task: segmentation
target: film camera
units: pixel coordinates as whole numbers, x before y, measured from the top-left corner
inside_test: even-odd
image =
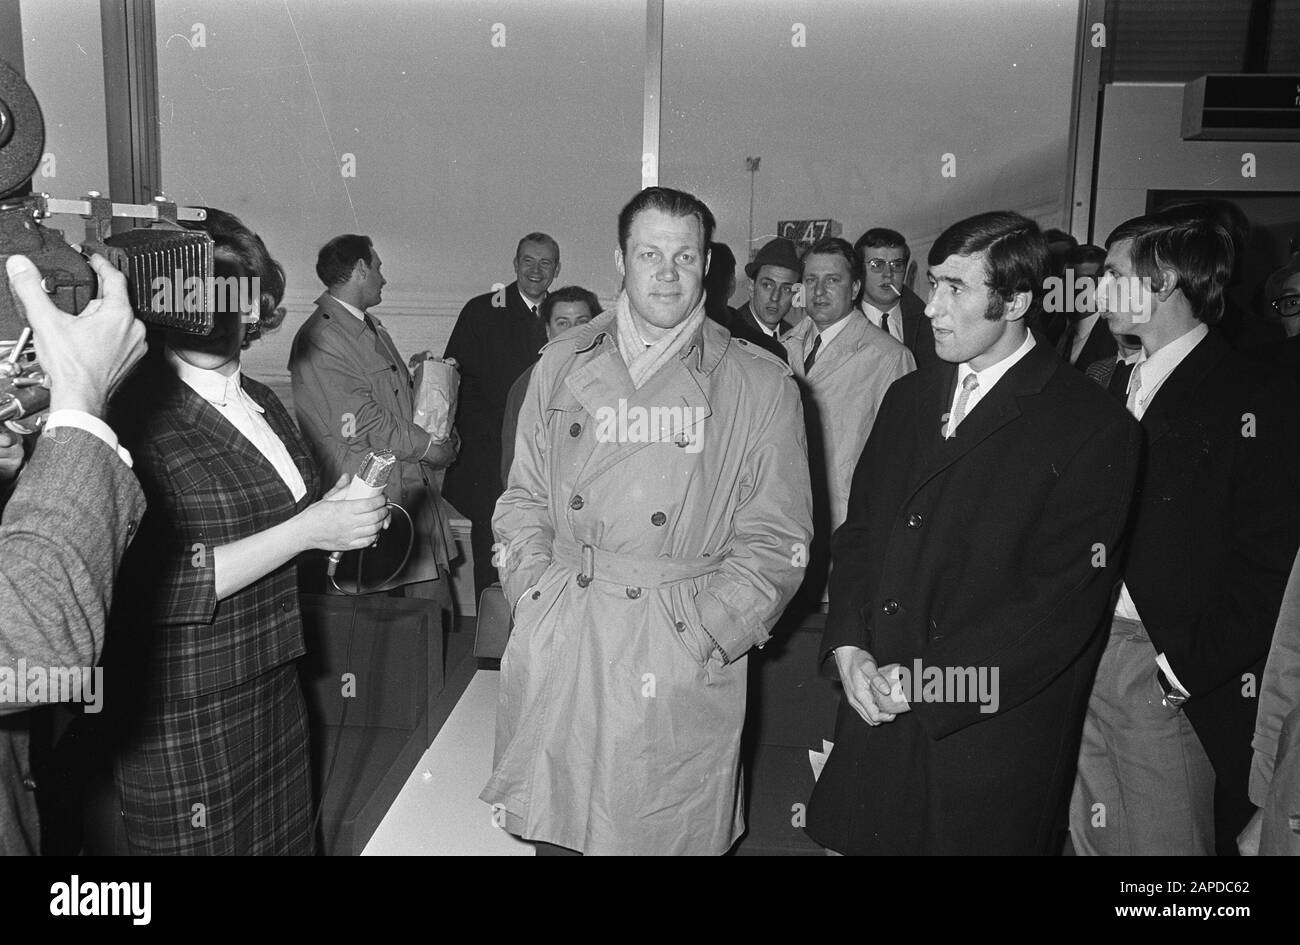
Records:
[[[147,323],[204,335],[213,331],[213,241],[204,233],[184,228],[180,221],[199,222],[207,217],[202,209],[180,207],[160,197],[150,204],[117,204],[93,191],[81,200],[64,200],[30,192],[29,183],[44,153],[44,124],[38,102],[21,75],[0,60],[0,421],[19,435],[39,432],[49,404],[48,378],[37,361],[30,331],[10,290],[3,265],[9,255],[26,255],[40,270],[44,288],[58,308],[77,315],[97,294],[97,280],[85,257],[66,242],[61,233],[41,223],[52,214],[75,214],[85,219],[85,250],[101,252],[126,273],[133,309]],[[138,227],[110,236],[113,217],[136,219]]]

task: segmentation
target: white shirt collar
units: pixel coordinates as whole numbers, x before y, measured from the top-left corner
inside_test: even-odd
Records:
[[[1140,390],[1147,392],[1142,401],[1148,401],[1155,391],[1164,381],[1208,334],[1207,324],[1198,322],[1196,326],[1148,357],[1144,348],[1139,354],[1134,363],[1141,366],[1140,372],[1136,372],[1140,378]],[[1130,392],[1132,385],[1132,376],[1130,376]]]
[[[773,328],[769,328],[757,314],[754,308],[751,300],[748,304],[750,316],[760,330],[770,337],[779,340],[779,332],[780,324]]]
[[[814,322],[814,329],[807,341],[807,345],[810,349],[815,338],[820,336],[822,342],[818,352],[823,354],[827,346],[845,329],[855,314],[854,310],[850,310],[849,314],[824,330],[818,330]]]
[[[525,295],[520,287],[516,283],[517,292],[527,308],[531,310],[535,305],[537,309],[538,315],[540,315],[540,307],[545,298],[545,294],[540,301],[534,302]]]
[[[233,402],[241,402],[260,413],[264,412],[262,407],[243,392],[242,385],[242,371],[238,368],[229,378],[214,370],[199,368],[182,359],[168,346],[165,351],[165,359],[183,382],[209,403],[217,407],[224,407]]]
[[[360,321],[365,321],[366,313],[352,305],[330,294],[330,297]]]
[[[959,391],[967,375],[974,374],[978,377],[978,391],[984,396],[1003,377],[1008,370],[1026,356],[1036,343],[1031,332],[1027,332],[1024,341],[1015,352],[996,363],[980,371],[976,371],[970,367],[969,361],[959,364],[957,380]]]
[[[897,314],[901,314],[901,295],[900,300],[895,302],[893,306],[888,309],[882,309],[870,302],[864,297],[861,303],[861,307],[864,314],[875,325],[879,327],[883,315],[887,313],[892,317]]]

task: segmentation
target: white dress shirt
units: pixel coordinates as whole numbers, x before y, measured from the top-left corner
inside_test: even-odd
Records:
[[[265,420],[263,408],[242,389],[240,369],[227,377],[217,371],[199,368],[183,360],[169,347],[165,353],[166,360],[183,382],[214,407],[270,462],[297,502],[306,495],[307,489],[302,476],[284,444]]]
[[[1035,343],[1032,333],[1026,333],[1025,339],[1017,350],[1002,360],[980,371],[976,371],[970,367],[969,362],[959,363],[956,387],[950,404],[948,416],[951,417],[955,414],[957,402],[963,390],[963,385],[967,376],[974,374],[978,380],[978,386],[970,392],[962,419],[964,424],[976,406],[982,399],[1004,375],[1012,367],[1027,355],[1033,347]]]
[[[883,310],[875,306],[864,298],[861,303],[861,309],[870,322],[877,327],[881,327],[883,316],[887,311],[889,318],[887,330],[891,336],[900,342],[904,342],[902,322],[901,301],[888,310]]]
[[[540,316],[540,306],[545,299],[544,295],[542,300],[535,302],[531,300],[523,293],[522,289],[517,287],[517,292],[527,308],[531,310],[536,309],[535,315]]]
[[[810,333],[805,342],[804,359],[805,361],[812,350],[817,338],[821,338],[821,343],[818,349],[818,359],[824,357],[828,346],[848,324],[853,314],[851,310],[849,314],[824,330],[818,330]]]
[[[1147,407],[1167,378],[1208,334],[1208,328],[1203,322],[1174,341],[1166,345],[1148,358],[1144,350],[1136,356],[1134,374],[1130,375],[1127,402],[1131,412],[1140,422],[1146,411]],[[1136,621],[1141,620],[1126,584],[1123,584],[1115,612],[1117,616]],[[1164,653],[1159,653],[1156,660],[1170,682],[1185,695],[1191,695],[1179,682]],[[1135,377],[1139,383],[1134,387]]]
[[[779,341],[780,337],[779,333],[780,323],[775,327],[769,328],[755,311],[752,302],[747,303],[750,310],[751,317],[759,329],[768,336]],[[825,345],[825,340],[822,345]]]

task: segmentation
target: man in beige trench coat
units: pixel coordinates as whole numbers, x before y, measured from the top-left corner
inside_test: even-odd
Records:
[[[702,202],[680,191],[649,187],[620,213],[617,262],[625,287],[614,308],[544,347],[521,411],[510,480],[494,516],[498,564],[516,622],[502,661],[494,772],[481,796],[501,826],[551,852],[554,848],[591,854],[723,854],[744,831],[739,753],[746,698],[746,653],[764,642],[802,578],[811,532],[811,500],[800,398],[789,368],[769,353],[734,338],[704,315],[702,283],[714,219]]]

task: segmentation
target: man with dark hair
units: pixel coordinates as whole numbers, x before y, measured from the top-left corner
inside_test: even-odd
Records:
[[[751,281],[751,298],[746,304],[732,310],[728,328],[732,335],[761,347],[785,361],[789,359],[781,340],[792,327],[787,320],[800,279],[799,272],[801,265],[795,244],[789,239],[777,237],[764,245],[753,260],[745,266],[745,272]]]
[[[445,350],[445,357],[457,360],[461,375],[456,426],[463,439],[458,459],[445,476],[444,493],[448,501],[471,521],[471,541],[476,594],[497,581],[497,572],[493,559],[491,520],[495,504],[503,489],[501,478],[501,434],[505,419],[505,406],[511,385],[528,366],[536,362],[540,348],[546,343],[546,324],[539,309],[560,269],[560,250],[555,240],[545,233],[533,232],[520,239],[513,262],[516,281],[471,299],[460,312]]]
[[[904,345],[868,321],[854,305],[863,284],[859,257],[845,240],[829,236],[812,244],[801,262],[801,279],[808,316],[783,339],[790,363],[803,391],[814,504],[814,539],[802,594],[807,604],[820,605],[825,599],[830,535],[845,521],[853,472],[888,388],[896,379],[915,369],[915,359]]]
[[[736,259],[730,248],[724,243],[714,242],[709,245],[709,266],[705,278],[705,304],[707,316],[725,327],[730,320],[731,310],[728,302],[736,287]]]
[[[1098,297],[1112,332],[1137,336],[1143,347],[1134,364],[1116,370],[1109,389],[1141,423],[1144,435],[1142,473],[1131,526],[1131,543],[1109,640],[1092,690],[1069,820],[1075,850],[1092,854],[1202,854],[1234,852],[1236,837],[1253,812],[1247,792],[1259,682],[1288,574],[1300,542],[1300,501],[1286,471],[1296,449],[1288,415],[1297,408],[1264,371],[1237,354],[1210,327],[1220,320],[1234,252],[1229,232],[1208,217],[1163,212],[1125,222],[1110,235]]]
[[[541,306],[541,316],[545,323],[548,343],[572,328],[586,323],[603,311],[596,294],[580,286],[566,286],[548,294]],[[514,455],[514,444],[519,414],[535,364],[530,364],[511,386],[506,402],[501,445],[502,452],[501,477],[503,482],[507,482]]]
[[[1058,851],[1088,687],[1100,647],[1139,450],[1138,425],[1099,388],[1034,340],[1024,323],[1047,274],[1047,244],[1035,223],[1016,213],[994,211],[956,223],[941,234],[929,253],[931,296],[926,308],[942,363],[906,376],[890,388],[854,475],[847,520],[834,537],[829,609],[822,655],[834,655],[844,690],[832,749],[810,801],[807,832],[837,852],[856,854],[1040,854]]]
[[[799,555],[810,537],[809,488],[798,393],[787,366],[707,319],[702,302],[711,214],[700,201],[681,191],[649,187],[620,213],[616,262],[624,285],[614,309],[562,335],[544,349],[521,408],[516,460],[494,518],[506,595],[516,619],[502,663],[494,772],[480,797],[493,806],[494,822],[552,854],[556,849],[597,854],[723,854],[744,831],[739,743],[745,712],[748,650],[763,644],[800,580]]]
[[[854,250],[861,261],[863,284],[860,308],[871,323],[887,332],[911,351],[918,367],[924,367],[937,361],[929,319],[924,314],[925,304],[905,282],[911,252],[903,235],[890,228],[870,228],[854,243]]]
[[[343,472],[355,476],[368,452],[391,449],[398,459],[385,488],[390,501],[402,505],[414,522],[414,536],[409,558],[401,571],[383,585],[363,584],[365,592],[403,588],[406,596],[433,600],[445,619],[451,615],[452,601],[448,577],[449,557],[456,546],[444,513],[440,510],[434,473],[454,460],[457,446],[454,434],[445,441],[435,440],[414,421],[414,381],[385,327],[368,310],[380,303],[385,282],[381,259],[368,236],[346,235],[330,240],[318,253],[317,272],[326,286],[313,312],[294,337],[289,363],[296,416],[325,482],[335,483]],[[393,572],[404,545],[396,529],[365,558],[366,572],[359,579],[374,582]]]
[[[1049,279],[1043,308],[1049,313],[1064,315],[1066,320],[1055,345],[1057,351],[1067,363],[1083,372],[1096,361],[1114,357],[1117,350],[1116,342],[1095,303],[1096,278],[1105,260],[1105,251],[1099,247],[1087,244],[1071,248],[1066,254],[1064,274],[1054,283]]]

